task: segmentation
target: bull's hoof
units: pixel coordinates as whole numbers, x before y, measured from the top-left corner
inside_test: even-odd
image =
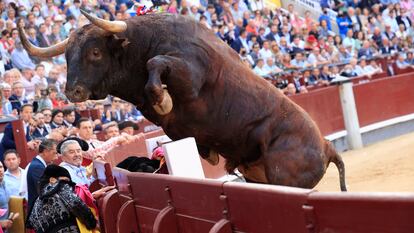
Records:
[[[159,114],[161,115],[165,115],[171,112],[173,105],[171,97],[169,94],[167,89],[164,89],[163,95],[163,99],[161,103],[159,104],[153,105],[154,110]]]
[[[204,159],[210,164],[214,166],[218,164],[219,162],[219,156],[217,152],[213,150],[210,150],[209,155],[210,156]]]

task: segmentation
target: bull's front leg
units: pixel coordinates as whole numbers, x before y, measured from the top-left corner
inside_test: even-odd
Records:
[[[161,115],[166,115],[173,109],[173,102],[168,90],[172,85],[176,93],[180,93],[180,96],[175,98],[191,98],[196,93],[198,94],[199,87],[193,81],[193,75],[192,71],[194,68],[187,65],[187,64],[183,59],[167,55],[159,55],[154,57],[147,62],[148,80],[145,86],[145,92],[155,111]]]

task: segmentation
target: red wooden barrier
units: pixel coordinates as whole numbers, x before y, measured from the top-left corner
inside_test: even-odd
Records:
[[[372,81],[368,83],[354,85],[353,89],[356,103],[359,121],[361,127],[378,122],[404,115],[414,113],[414,93],[413,89],[414,83],[414,78],[412,74],[401,75]]]
[[[240,232],[268,233],[271,232],[296,233],[304,233],[308,232],[306,228],[305,215],[302,207],[306,202],[308,195],[312,190],[266,185],[238,183],[229,182],[224,184],[223,188],[229,207],[229,213],[230,219],[235,231]]]
[[[382,233],[412,233],[414,229],[414,223],[413,219],[414,213],[414,196],[411,194],[406,194],[405,196],[388,194],[338,193],[324,193],[314,192],[309,195],[307,208],[309,212],[308,218],[313,222],[314,228],[312,232],[340,232],[365,233],[369,232]]]
[[[170,201],[169,192],[166,188],[169,184],[165,178],[169,175],[141,173],[137,172],[135,173],[129,173],[128,177],[134,202],[136,218],[133,222],[136,222],[139,227],[141,233],[153,233],[153,227],[158,214],[166,207]],[[170,221],[165,223],[165,226],[172,230],[177,226]],[[119,219],[126,218],[121,212],[120,214]],[[124,213],[130,215],[129,210]]]
[[[150,232],[157,233],[194,232],[201,233],[205,232],[214,233],[246,232],[257,233],[280,232],[288,233],[323,232],[346,232],[361,233],[365,232],[392,233],[410,233],[414,227],[412,219],[414,215],[414,196],[410,194],[375,194],[353,193],[319,193],[313,190],[267,185],[238,183],[191,179],[157,174],[135,173],[125,173],[131,186],[131,198],[124,202],[116,219],[116,228],[119,233],[139,232],[143,233]],[[113,205],[119,206],[119,202]]]
[[[345,129],[339,95],[339,91],[337,86],[332,86],[322,89],[315,90],[315,91],[289,97],[307,112],[317,124],[323,135],[326,135],[340,131]]]
[[[169,196],[174,213],[176,216],[176,220],[178,227],[180,233],[191,233],[195,232],[200,233],[208,233],[221,219],[225,219],[228,211],[227,208],[226,198],[222,197],[223,190],[222,186],[223,182],[212,180],[204,180],[201,183],[199,179],[189,179],[170,176],[165,177],[168,188]]]
[[[19,154],[21,158],[21,162],[20,166],[22,167],[26,167],[28,163],[30,163],[32,159],[36,156],[36,151],[30,150],[27,146],[27,142],[24,129],[23,126],[23,121],[21,120],[16,120],[11,122],[13,130],[13,135],[16,147],[16,150]]]

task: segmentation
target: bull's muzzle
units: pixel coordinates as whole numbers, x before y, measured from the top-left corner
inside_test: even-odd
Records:
[[[66,97],[72,102],[82,102],[88,100],[90,96],[91,92],[84,87],[79,85],[77,85],[71,88],[66,87],[65,92]]]
[[[171,112],[171,111],[173,107],[172,99],[166,88],[164,88],[163,91],[163,98],[161,102],[162,103],[160,103],[153,105],[154,110],[159,114],[161,115],[165,115]]]

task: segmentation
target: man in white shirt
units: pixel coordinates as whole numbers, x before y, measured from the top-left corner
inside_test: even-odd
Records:
[[[263,45],[262,49],[259,52],[260,59],[261,57],[264,60],[268,60],[266,59],[273,56],[272,52],[269,47],[270,47],[269,45],[269,41],[265,41],[264,40]]]
[[[6,190],[7,188],[9,194],[15,196],[20,196],[20,187],[23,170],[23,169],[19,167],[20,163],[20,157],[16,151],[12,149],[4,152],[4,163],[7,170],[4,174],[4,180],[6,183]]]

